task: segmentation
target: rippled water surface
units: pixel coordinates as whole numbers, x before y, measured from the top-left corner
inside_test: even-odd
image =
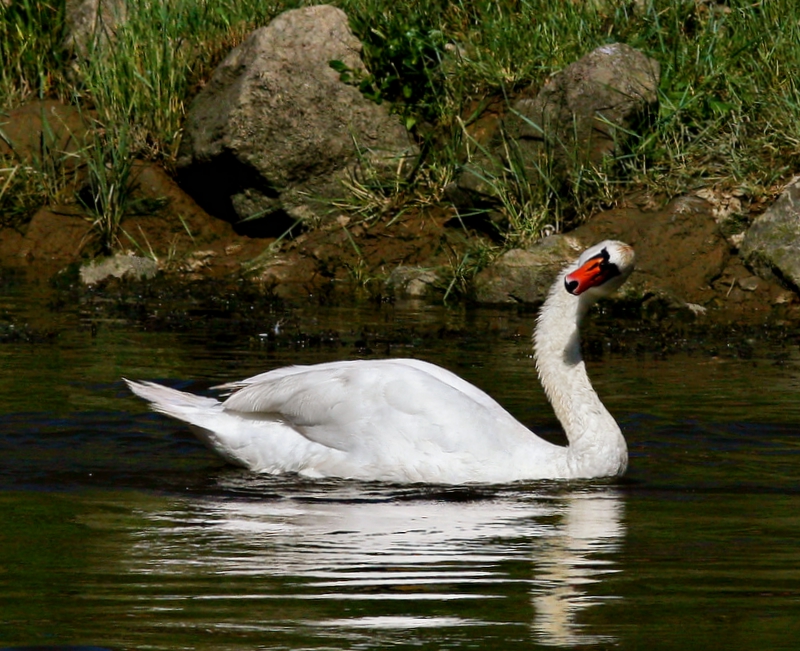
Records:
[[[257,329],[233,309],[209,316],[188,310],[182,327],[164,327],[152,305],[146,319],[117,318],[84,303],[56,301],[20,282],[0,284],[0,646],[82,644],[117,649],[292,649],[449,648],[794,649],[800,639],[800,503],[799,490],[800,356],[793,330],[784,341],[763,341],[754,333],[671,341],[668,352],[642,340],[630,316],[620,328],[609,318],[587,341],[588,366],[598,391],[621,424],[631,450],[630,470],[622,481],[552,482],[490,487],[402,486],[259,476],[223,465],[180,425],[152,413],[124,390],[120,377],[160,380],[195,391],[282,365],[358,357],[413,356],[442,364],[485,389],[534,430],[556,441],[560,430],[537,384],[528,342],[533,314],[407,306],[274,309]]]

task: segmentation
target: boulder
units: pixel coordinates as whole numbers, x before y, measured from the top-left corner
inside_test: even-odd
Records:
[[[796,292],[800,292],[800,177],[796,177],[787,187],[775,203],[752,223],[746,232],[740,248],[740,254],[754,273],[767,280],[776,280]]]
[[[343,183],[357,173],[361,165],[379,173],[396,174],[399,161],[416,154],[408,134],[397,117],[390,115],[387,107],[367,100],[355,86],[344,83],[329,62],[338,60],[357,74],[367,74],[360,57],[361,45],[348,26],[347,16],[336,7],[320,5],[284,12],[265,27],[256,30],[222,62],[189,109],[177,164],[181,183],[208,211],[255,235],[278,236],[298,220],[323,221],[331,211],[331,202],[346,195]]]
[[[557,275],[566,263],[576,258],[584,247],[576,239],[563,235],[552,235],[541,240],[528,249],[511,249],[478,274],[475,280],[475,299],[481,303],[497,304],[508,303],[528,303],[537,304],[544,301]]]
[[[17,256],[22,260],[47,265],[51,262],[61,265],[78,259],[87,243],[92,239],[92,224],[78,215],[58,212],[48,207],[42,207],[33,216],[27,227]]]
[[[442,281],[438,273],[431,268],[400,265],[394,269],[386,280],[386,290],[392,295],[398,298],[409,298],[420,299],[438,292],[437,287],[441,286]]]
[[[587,247],[606,239],[618,239],[633,246],[637,256],[636,268],[631,278],[615,296],[619,299],[640,299],[646,297],[658,297],[676,306],[691,304],[706,305],[716,296],[711,285],[722,273],[730,258],[729,245],[719,230],[708,203],[694,196],[680,197],[659,210],[645,212],[633,207],[618,208],[601,213],[566,236],[556,235],[544,239],[525,250],[513,250],[506,253],[477,275],[475,282],[476,300],[488,303],[541,303],[559,270]]]
[[[506,131],[516,138],[526,159],[537,157],[546,145],[552,148],[558,167],[569,170],[577,166],[597,165],[607,156],[614,154],[625,133],[642,113],[656,106],[660,72],[659,63],[626,44],[616,43],[601,46],[551,78],[533,99],[520,99],[504,122]]]
[[[501,125],[486,147],[479,149],[448,193],[459,207],[470,208],[497,205],[495,178],[503,176],[512,167],[523,174],[529,183],[535,183],[543,172],[563,181],[582,168],[601,164],[604,158],[615,154],[627,133],[644,114],[655,106],[660,76],[660,64],[626,44],[617,43],[601,46],[555,75],[535,94],[529,90],[512,104]]]
[[[713,206],[697,196],[687,195],[672,200],[666,206],[642,210],[631,205],[604,211],[570,233],[586,247],[605,239],[616,239],[624,241],[634,247],[637,256],[636,269],[631,278],[616,295],[623,298],[647,295],[668,296],[677,304],[686,303],[707,304],[716,295],[711,286],[721,275],[731,259],[730,246],[721,232],[713,213]]]

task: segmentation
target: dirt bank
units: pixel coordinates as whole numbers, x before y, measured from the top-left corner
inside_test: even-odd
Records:
[[[231,224],[208,215],[162,168],[141,162],[133,171],[137,211],[123,218],[118,243],[119,249],[156,260],[163,275],[180,285],[206,279],[244,280],[270,295],[283,299],[349,300],[353,297],[392,300],[406,289],[388,286],[386,281],[399,266],[432,273],[417,294],[432,302],[460,295],[468,300],[475,271],[501,249],[487,234],[465,227],[452,208],[430,205],[399,209],[387,203],[380,218],[369,221],[344,213],[318,229],[295,232],[281,238],[256,238],[238,232]],[[630,283],[647,312],[665,317],[677,313],[711,322],[800,323],[800,302],[797,295],[774,282],[759,278],[743,265],[736,251],[736,234],[730,214],[720,211],[721,200],[708,192],[667,202],[635,195],[593,218],[573,232],[584,246],[610,237],[632,243],[638,255],[637,271]],[[0,229],[0,267],[20,269],[32,278],[47,279],[94,256],[98,250],[90,218],[77,204],[41,207],[26,225]],[[734,221],[741,231],[766,205],[741,205]]]

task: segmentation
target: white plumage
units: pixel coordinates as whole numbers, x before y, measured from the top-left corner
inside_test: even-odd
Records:
[[[230,462],[258,472],[277,473],[294,472],[313,477],[337,477],[398,482],[467,483],[500,483],[527,479],[599,477],[623,474],[627,464],[627,448],[619,427],[594,393],[581,358],[577,326],[591,304],[620,287],[634,267],[633,249],[619,242],[607,241],[589,249],[559,276],[542,308],[534,337],[537,367],[542,383],[568,438],[568,447],[551,444],[532,433],[485,393],[442,367],[414,359],[360,360],[281,368],[217,388],[233,392],[225,401],[188,394],[153,383],[127,381],[132,391],[151,403],[152,409],[187,423],[203,442]]]

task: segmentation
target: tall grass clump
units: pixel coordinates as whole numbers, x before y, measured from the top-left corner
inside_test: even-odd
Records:
[[[97,247],[103,254],[109,254],[119,246],[119,233],[123,217],[132,209],[134,192],[136,187],[133,171],[134,160],[130,148],[130,133],[127,126],[123,126],[112,135],[100,128],[95,132],[93,142],[89,145],[86,169],[87,181],[78,194],[78,201],[84,207],[91,219]]]
[[[620,36],[661,63],[660,109],[657,118],[638,133],[636,142],[622,164],[634,180],[652,184],[671,195],[704,185],[739,186],[756,195],[767,191],[772,184],[797,170],[799,162],[800,97],[794,72],[800,64],[800,6],[792,0],[776,0],[768,2],[730,2],[724,5],[689,2],[673,3],[662,1],[650,3],[642,15],[619,30]]]
[[[116,29],[111,47],[99,41],[79,66],[77,90],[81,98],[96,110],[100,121],[111,132],[116,124],[129,124],[135,153],[171,161],[176,155],[187,104],[196,90],[210,75],[215,65],[254,28],[267,23],[280,10],[278,5],[258,0],[128,0],[128,19]]]
[[[62,71],[64,67],[65,56],[61,47],[64,27],[64,0],[16,0],[8,3],[0,3],[0,108],[7,109],[18,104],[32,96],[41,98],[61,94],[64,90]]]

